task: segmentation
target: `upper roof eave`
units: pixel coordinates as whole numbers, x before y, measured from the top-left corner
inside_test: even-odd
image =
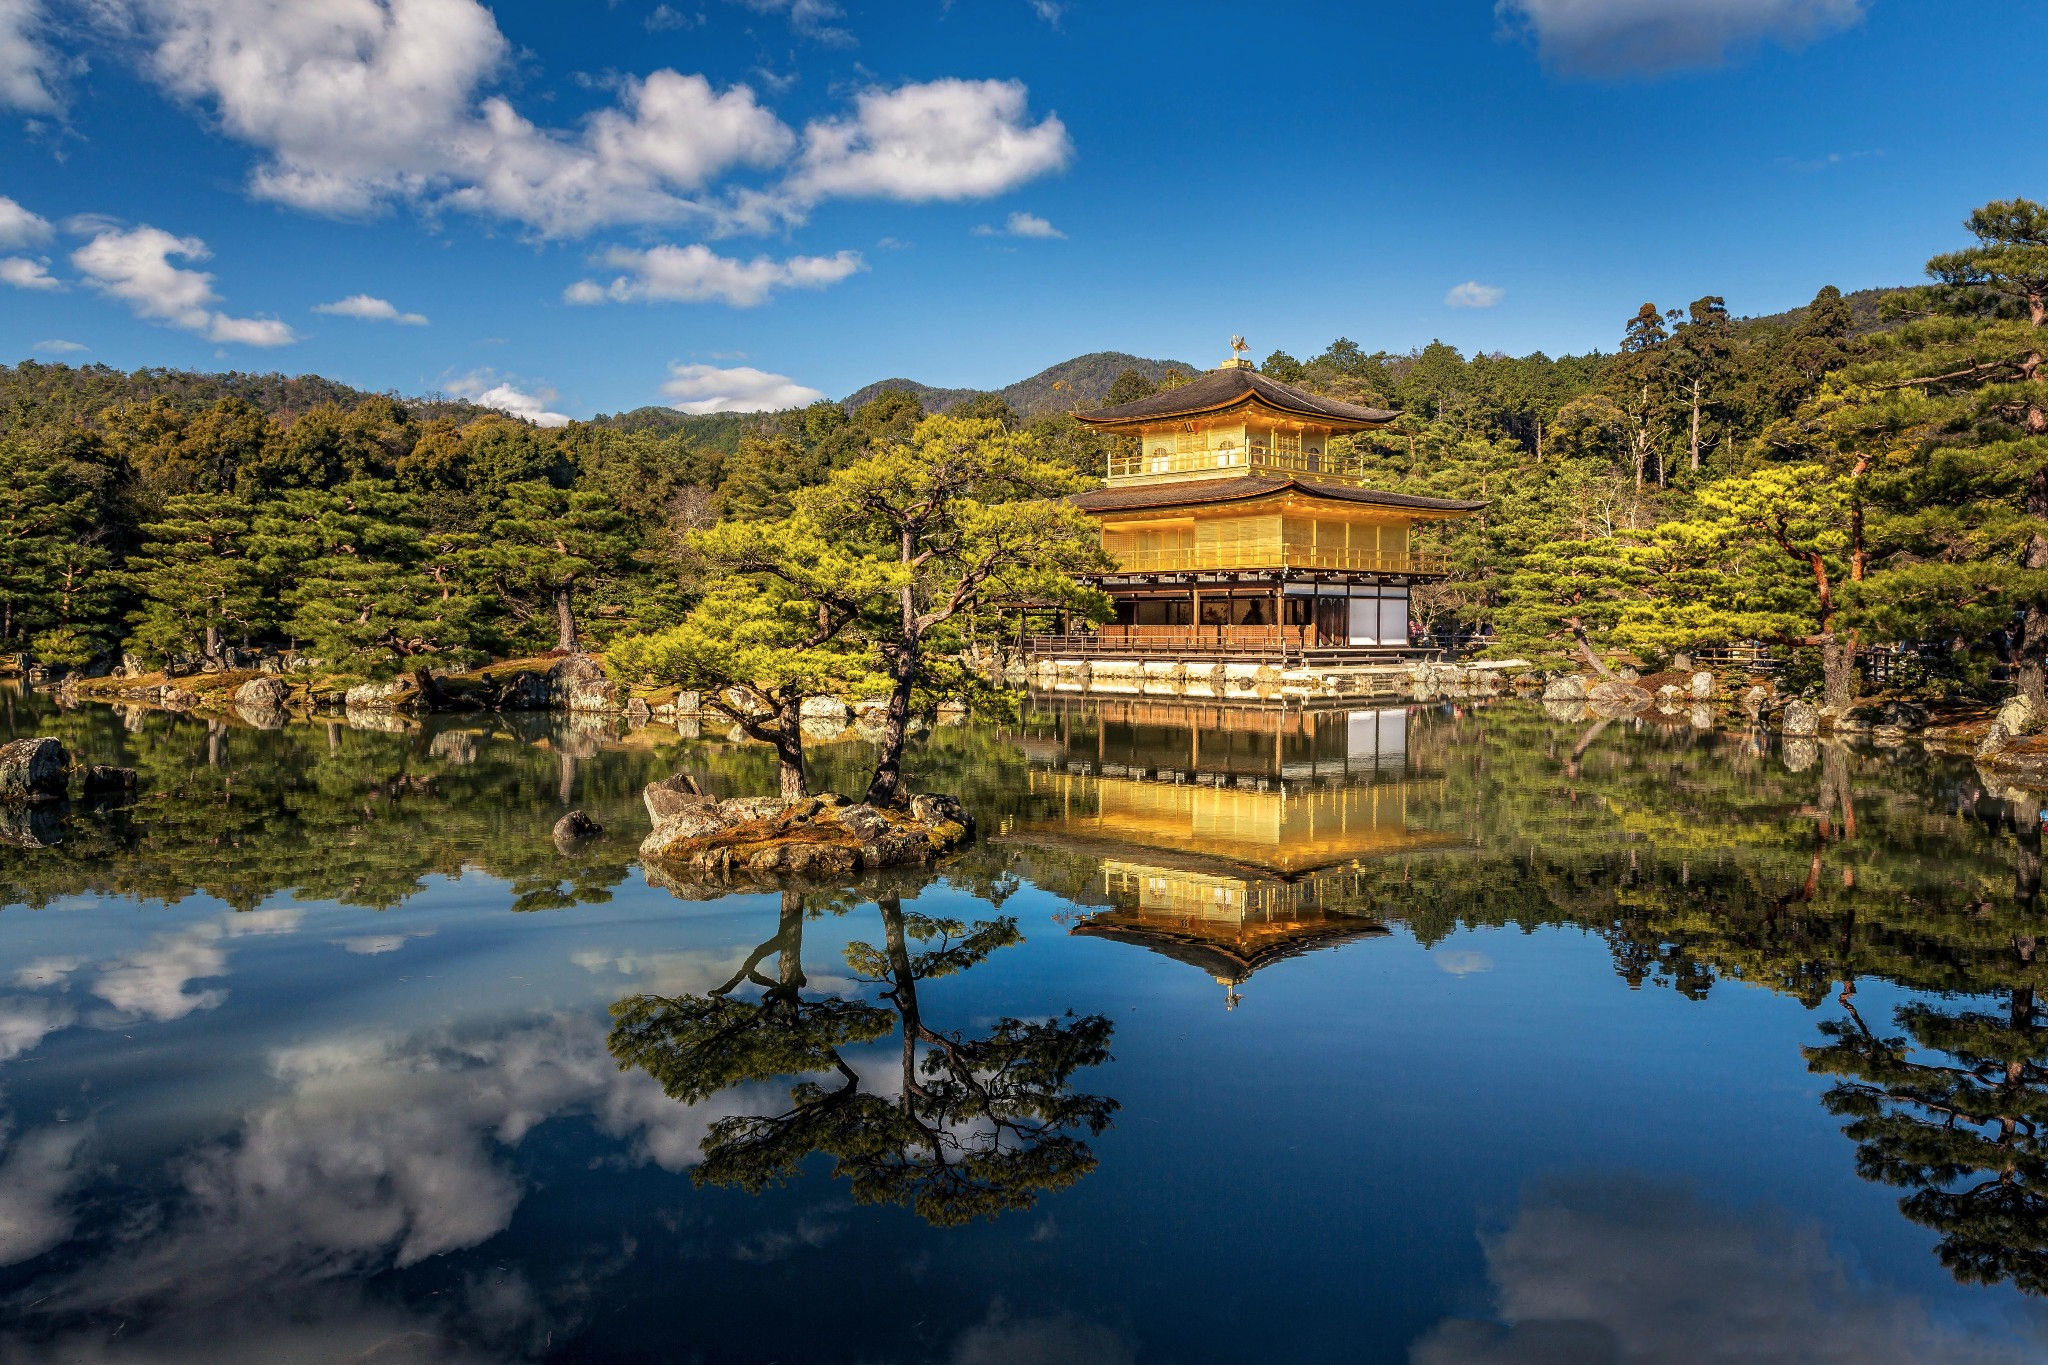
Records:
[[[1133,511],[1260,499],[1292,492],[1344,502],[1406,510],[1462,515],[1481,510],[1489,504],[1484,500],[1447,499],[1320,483],[1297,478],[1246,475],[1241,477],[1104,488],[1073,495],[1068,500],[1079,509],[1091,513]]]
[[[1205,374],[1183,386],[1109,408],[1074,415],[1085,425],[1103,429],[1126,429],[1178,419],[1214,415],[1239,406],[1262,405],[1284,415],[1340,430],[1364,430],[1382,426],[1398,418],[1399,412],[1340,402],[1282,383],[1248,368],[1225,367]]]

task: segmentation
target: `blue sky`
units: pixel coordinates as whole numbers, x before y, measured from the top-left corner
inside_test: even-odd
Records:
[[[1282,6],[1089,0],[628,0],[484,5],[477,0],[0,0],[0,357],[321,373],[369,388],[467,393],[529,413],[580,416],[665,401],[704,408],[780,406],[898,374],[941,385],[998,386],[1085,350],[1114,349],[1215,364],[1233,333],[1307,356],[1338,335],[1397,351],[1441,338],[1467,350],[1610,349],[1635,306],[1723,293],[1738,314],[1794,307],[1827,282],[1849,289],[1914,280],[1928,254],[1958,244],[1963,214],[1989,197],[2044,194],[2036,96],[2016,59],[2048,39],[2048,9],[1980,0],[1475,0]]]

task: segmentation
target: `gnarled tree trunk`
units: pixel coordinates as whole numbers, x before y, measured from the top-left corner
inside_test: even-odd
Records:
[[[884,806],[896,803],[902,797],[901,760],[907,738],[912,696],[917,670],[917,656],[914,646],[905,644],[892,647],[888,661],[893,683],[883,721],[883,732],[877,764],[864,800],[871,805]]]
[[[778,756],[780,794],[786,799],[798,799],[809,795],[804,759],[803,738],[801,727],[801,698],[786,696],[779,701],[775,730],[772,741]]]
[[[558,648],[565,653],[575,653],[578,649],[578,636],[572,604],[570,586],[564,585],[556,588],[554,594],[558,628]]]
[[[1846,713],[1854,703],[1859,689],[1859,677],[1856,667],[1857,638],[1854,631],[1842,635],[1831,631],[1817,637],[1822,653],[1823,679],[1823,709],[1838,717]]]

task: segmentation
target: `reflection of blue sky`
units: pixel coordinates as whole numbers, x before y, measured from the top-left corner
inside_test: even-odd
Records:
[[[1428,1365],[1533,1361],[1557,1341],[1635,1341],[1614,1303],[1688,1282],[1752,1303],[1768,1281],[1778,1319],[1854,1332],[1891,1322],[1891,1342],[2009,1334],[2030,1312],[2008,1291],[1956,1287],[1883,1189],[1863,1183],[1799,1056],[1816,1016],[1765,992],[1727,988],[1705,1002],[1625,988],[1598,939],[1566,931],[1461,933],[1427,951],[1402,934],[1285,961],[1253,978],[1234,1013],[1202,973],[1124,945],[1067,936],[1049,915],[1072,907],[1030,887],[1009,901],[1030,941],[920,991],[935,1024],[1099,1010],[1117,1022],[1116,1062],[1088,1084],[1124,1105],[1094,1173],[1032,1214],[941,1233],[896,1210],[853,1207],[823,1169],[762,1198],[692,1188],[686,1174],[712,1117],[779,1101],[766,1087],[685,1110],[605,1052],[606,1007],[629,991],[698,992],[722,982],[777,923],[773,896],[686,904],[630,880],[609,904],[515,916],[504,885],[471,873],[385,913],[288,901],[239,917],[208,901],[9,915],[0,938],[0,1079],[8,1110],[0,1204],[0,1302],[104,1326],[119,1306],[134,1359],[259,1359],[288,1339],[367,1348],[412,1331],[516,1358],[602,1314],[618,1339],[837,1360],[855,1303],[880,1360],[1400,1359],[1419,1341]],[[1625,1201],[1648,1221],[1624,1228],[1596,1190],[1524,1198],[1550,1172],[1639,1171],[1660,1190],[1683,1178],[1704,1203]],[[840,948],[881,932],[870,909],[807,923],[805,965],[815,991],[849,987]],[[811,1292],[762,1320],[762,1298],[799,1270]],[[988,909],[940,889],[921,903],[970,918]],[[1797,1211],[1789,1224],[1711,1212],[1755,1207]],[[887,1046],[860,1060],[886,1092]],[[1727,1259],[1725,1282],[1685,1256]]]

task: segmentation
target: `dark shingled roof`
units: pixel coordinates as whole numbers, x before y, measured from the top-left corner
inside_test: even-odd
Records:
[[[1272,379],[1250,368],[1226,367],[1208,372],[1184,385],[1125,404],[1074,414],[1084,424],[1110,426],[1138,421],[1171,419],[1219,411],[1255,400],[1308,420],[1349,427],[1376,426],[1395,420],[1397,412],[1354,405],[1322,397]]]
[[[1311,496],[1372,505],[1430,511],[1471,512],[1487,506],[1485,501],[1446,499],[1311,482],[1282,475],[1248,475],[1226,479],[1201,479],[1149,485],[1106,488],[1073,495],[1069,500],[1081,510],[1096,513],[1207,504],[1254,499],[1295,490]]]

